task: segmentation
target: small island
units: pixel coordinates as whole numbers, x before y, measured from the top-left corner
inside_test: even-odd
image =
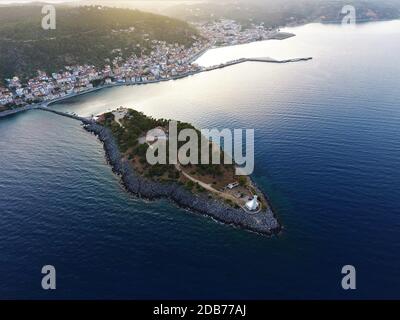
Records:
[[[158,141],[164,139],[168,145],[168,124],[171,120],[161,119],[155,119],[135,110],[120,107],[112,112],[104,113],[85,123],[84,128],[88,131],[94,133],[103,142],[107,158],[115,173],[119,174],[127,191],[139,197],[151,200],[166,198],[171,200],[179,206],[212,218],[217,221],[261,234],[270,235],[278,233],[282,228],[276,218],[266,197],[263,193],[248,176],[236,176],[236,164],[227,164],[223,161],[219,164],[192,164],[182,165],[179,161],[174,164],[149,164],[146,158],[147,151]],[[188,129],[195,129],[201,138],[201,133],[191,124],[177,121],[177,131]],[[221,149],[221,157],[228,157]],[[210,148],[215,147],[210,140]],[[186,142],[178,142],[179,147]]]

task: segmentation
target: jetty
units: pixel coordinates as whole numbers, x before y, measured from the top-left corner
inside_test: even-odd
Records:
[[[256,62],[269,63],[273,63],[282,64],[295,62],[308,61],[313,59],[312,57],[296,58],[291,59],[279,60],[267,57],[262,57],[258,58],[241,58],[217,65],[212,66],[204,68],[201,72],[208,71],[212,71],[218,69],[222,69],[231,66],[248,62]]]
[[[46,105],[41,105],[37,107],[36,108],[36,109],[45,111],[49,112],[62,116],[72,119],[80,121],[85,124],[89,124],[94,123],[96,122],[90,117],[82,117],[76,114],[72,113],[64,112],[60,111],[50,108]]]
[[[248,62],[269,63],[275,63],[282,64],[295,62],[308,61],[313,59],[312,57],[298,58],[279,60],[267,57],[260,57],[258,58],[241,58],[216,65],[208,67],[203,67],[199,70],[180,74],[170,78],[161,79],[137,82],[129,81],[108,84],[104,84],[97,87],[63,96],[58,98],[40,103],[28,105],[0,112],[0,118],[23,112],[30,110],[39,109],[51,112],[81,121],[85,123],[90,120],[86,118],[79,117],[75,115],[55,110],[49,108],[50,105],[67,100],[72,98],[102,90],[108,88],[124,86],[139,85],[151,84],[181,79],[198,74],[224,68],[231,66]]]

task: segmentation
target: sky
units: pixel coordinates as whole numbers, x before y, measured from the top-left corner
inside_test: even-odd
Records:
[[[245,1],[247,0],[0,0],[0,5],[18,3],[40,2],[63,3],[68,2],[74,4],[74,3],[93,4],[100,4],[125,7],[152,7],[163,6],[163,7],[177,4],[181,3],[212,2]],[[376,1],[377,2],[400,3],[400,0],[361,0],[363,1],[372,2]],[[280,0],[251,0],[251,2],[255,2],[264,3],[282,1]],[[305,1],[303,0],[286,0],[283,2],[294,1],[292,2],[301,1]],[[342,0],[319,0],[322,1],[344,1]],[[353,0],[348,0],[350,4]]]

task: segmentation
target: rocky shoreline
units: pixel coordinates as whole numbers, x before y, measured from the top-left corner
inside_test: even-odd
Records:
[[[187,190],[182,186],[176,183],[162,183],[151,181],[141,176],[135,172],[132,165],[126,160],[122,158],[116,142],[110,130],[98,124],[91,122],[87,122],[84,126],[85,130],[96,135],[103,144],[107,158],[115,173],[121,176],[122,181],[127,190],[136,196],[150,200],[154,200],[164,198],[169,199],[181,207],[212,218],[222,223],[265,235],[272,235],[280,232],[281,226],[271,210],[264,211],[257,214],[247,214],[241,209],[236,209],[220,201],[211,199],[204,195],[196,195]]]

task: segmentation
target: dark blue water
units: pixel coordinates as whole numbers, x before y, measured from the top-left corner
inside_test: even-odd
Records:
[[[315,56],[313,62],[285,65],[275,65],[250,63],[177,81],[148,86],[110,89],[53,107],[85,115],[100,112],[122,105],[144,111],[148,114],[190,121],[201,127],[256,128],[255,180],[269,195],[285,230],[280,237],[268,238],[216,223],[209,219],[179,209],[165,201],[149,203],[138,200],[126,193],[106,162],[101,144],[75,121],[40,111],[34,111],[0,120],[0,298],[276,298],[400,298],[400,107],[400,66],[397,62],[400,46],[399,21],[365,25],[354,30],[344,30],[334,26],[311,25],[295,29],[298,37],[282,42],[273,42],[234,48],[239,56],[248,49],[256,56]],[[57,272],[57,291],[46,292],[41,289],[41,267],[47,264],[55,265]],[[341,289],[341,267],[350,264],[357,269],[357,290],[348,293]],[[218,52],[202,59],[218,59]]]

